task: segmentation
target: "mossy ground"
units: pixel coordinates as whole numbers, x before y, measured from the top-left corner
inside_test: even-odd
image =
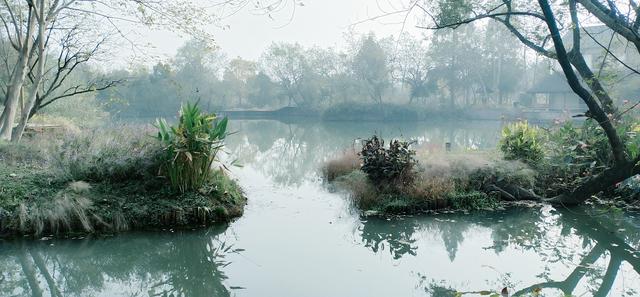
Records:
[[[173,189],[166,178],[158,176],[161,149],[144,127],[120,127],[116,129],[75,132],[71,134],[43,135],[24,139],[21,144],[0,143],[0,237],[20,235],[40,236],[46,234],[61,236],[79,233],[105,233],[136,229],[186,228],[228,221],[242,215],[246,200],[240,187],[222,170],[214,170],[205,185],[198,190],[181,193]]]
[[[176,228],[208,225],[218,222],[225,222],[242,215],[246,200],[239,186],[221,171],[215,172],[206,186],[195,192],[180,193],[172,190],[162,178],[119,182],[71,182],[62,180],[53,175],[45,169],[34,166],[13,166],[1,165],[0,170],[0,236],[53,234],[60,235],[77,233],[112,232],[134,229]]]

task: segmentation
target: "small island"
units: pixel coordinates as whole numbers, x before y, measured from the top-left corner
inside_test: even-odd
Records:
[[[638,182],[636,178],[629,178],[614,185],[603,183],[598,185],[598,180],[610,173],[614,158],[607,145],[607,138],[591,119],[577,125],[571,122],[559,123],[544,129],[523,121],[504,126],[498,150],[478,151],[468,149],[463,152],[450,152],[448,146],[444,151],[436,152],[411,149],[412,142],[394,139],[386,146],[383,139],[375,135],[362,141],[361,151],[351,150],[334,159],[328,161],[323,167],[324,177],[333,186],[347,191],[355,207],[368,215],[411,214],[438,211],[461,211],[502,209],[510,205],[535,205],[542,203],[569,205],[587,201],[627,209],[637,208],[634,198],[637,194]],[[622,128],[632,134],[639,127],[632,121]],[[620,172],[629,175],[638,168],[634,166],[631,170]],[[591,192],[582,192],[585,187]]]
[[[32,236],[52,235],[57,236],[92,233],[108,233],[136,229],[190,228],[228,221],[242,215],[246,199],[240,187],[228,175],[224,166],[216,166],[218,152],[223,146],[227,131],[227,119],[204,113],[195,105],[188,104],[182,107],[178,124],[170,127],[165,120],[159,120],[154,127],[137,125],[79,131],[67,129],[34,137],[26,137],[21,143],[4,143],[0,145],[0,159],[4,165],[0,167],[0,237],[21,235]]]

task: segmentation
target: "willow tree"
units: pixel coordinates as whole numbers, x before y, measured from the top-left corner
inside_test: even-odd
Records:
[[[640,45],[638,30],[640,26],[640,16],[636,0],[629,0],[626,4],[621,1],[579,0],[560,0],[551,2],[547,0],[538,0],[538,2],[507,0],[464,1],[442,0],[412,0],[406,12],[418,11],[426,16],[429,24],[421,27],[427,29],[437,30],[451,28],[455,29],[463,25],[486,19],[501,23],[522,43],[539,54],[558,61],[571,88],[589,108],[585,116],[596,121],[606,136],[609,143],[613,164],[600,173],[590,178],[571,191],[552,198],[538,198],[549,202],[567,205],[578,204],[584,201],[592,195],[628,178],[640,173],[640,156],[631,156],[623,137],[617,133],[616,127],[621,121],[621,116],[627,111],[619,111],[608,91],[586,61],[580,46],[583,33],[589,34],[581,29],[581,9],[596,17],[605,25],[636,46]],[[563,29],[569,32],[571,37],[571,47],[567,47],[561,36]],[[527,198],[537,198],[533,195],[523,195]],[[621,60],[616,60],[625,66],[630,67]],[[604,46],[603,50],[610,50]]]

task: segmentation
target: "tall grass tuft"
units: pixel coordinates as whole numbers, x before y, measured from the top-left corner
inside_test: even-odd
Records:
[[[157,139],[163,144],[165,152],[165,159],[162,168],[164,174],[168,177],[173,188],[183,193],[201,188],[210,176],[212,163],[216,158],[218,151],[224,146],[224,140],[227,135],[227,118],[220,119],[214,114],[203,113],[196,104],[188,103],[181,108],[179,120],[177,126],[171,126],[163,119],[158,119],[155,124],[158,129]]]
[[[19,230],[24,233],[31,233],[39,236],[45,232],[57,233],[66,230],[82,230],[86,232],[92,232],[95,228],[95,222],[101,222],[101,218],[92,213],[93,206],[93,202],[88,198],[63,191],[48,201],[40,201],[37,203],[33,201],[20,203],[18,215]]]
[[[163,152],[161,147],[156,140],[148,136],[153,130],[132,126],[119,126],[118,129],[99,129],[87,131],[73,135],[69,135],[63,139],[60,147],[54,150],[52,164],[64,180],[69,180],[93,182],[121,182],[137,180],[147,180],[151,177],[156,175],[159,169]]]

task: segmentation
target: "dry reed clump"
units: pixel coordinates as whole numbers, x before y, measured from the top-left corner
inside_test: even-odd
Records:
[[[101,218],[93,213],[93,202],[88,198],[70,193],[62,192],[51,201],[34,201],[21,203],[19,207],[19,230],[23,233],[30,233],[38,235],[48,232],[56,234],[62,231],[81,230],[88,232],[94,231],[96,223],[104,223]]]
[[[418,177],[415,184],[408,192],[408,196],[418,199],[430,200],[443,199],[449,194],[456,191],[456,184],[454,180],[450,178],[439,176],[433,176],[435,177],[426,178]]]
[[[330,160],[324,165],[323,169],[323,173],[326,179],[330,182],[341,176],[347,175],[355,170],[359,169],[361,165],[361,161],[357,153],[353,150],[348,150],[341,154],[338,158]]]
[[[370,209],[374,206],[379,203],[379,193],[369,180],[367,176],[363,171],[357,169],[347,174],[337,177],[335,181],[342,187],[346,189],[350,193],[352,200],[357,207],[363,209]]]
[[[499,180],[504,182],[517,184],[526,188],[532,187],[535,181],[536,172],[522,162],[505,160],[493,155],[485,153],[467,153],[463,154],[450,154],[434,155],[421,162],[421,179],[439,179],[446,183],[454,182],[456,190],[460,191],[481,190],[484,185],[497,182]]]
[[[74,135],[68,135],[60,146],[53,160],[53,166],[61,177],[70,180],[103,181],[111,181],[115,182],[131,180],[140,180],[156,174],[160,166],[162,149],[158,143],[152,138],[150,129],[137,127],[123,126],[116,129],[100,129],[84,132]]]
[[[432,209],[446,208],[479,209],[496,206],[497,200],[489,193],[485,193],[486,185],[501,182],[513,183],[524,188],[530,188],[534,185],[536,173],[526,165],[521,162],[504,160],[491,154],[474,152],[476,153],[455,154],[447,153],[431,154],[419,161],[416,171],[416,177],[413,183],[391,191],[384,191],[372,184],[367,175],[356,166],[347,166],[355,163],[353,159],[358,156],[341,156],[325,168],[332,168],[333,179],[349,191],[356,206],[363,210],[379,210],[385,212],[411,212]]]

